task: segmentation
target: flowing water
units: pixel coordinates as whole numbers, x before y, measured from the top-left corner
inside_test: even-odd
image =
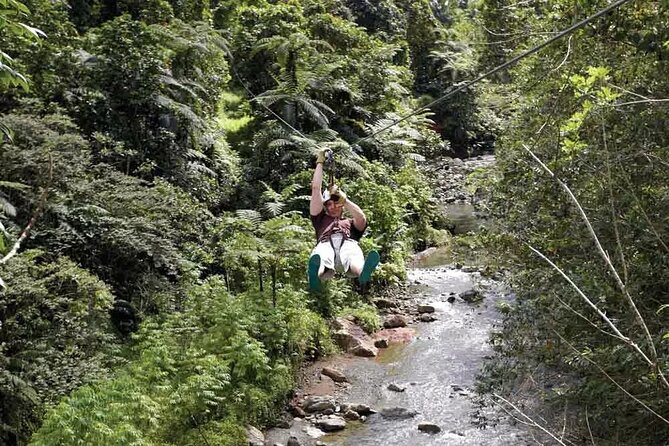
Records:
[[[374,414],[364,423],[350,423],[348,428],[334,435],[327,435],[319,439],[329,445],[347,446],[480,445],[491,446],[532,444],[524,438],[520,427],[511,425],[503,418],[493,426],[481,420],[484,411],[475,401],[472,389],[485,356],[492,354],[487,339],[491,329],[497,320],[496,302],[510,299],[501,287],[491,283],[484,287],[484,298],[479,304],[468,304],[459,299],[452,303],[445,301],[450,292],[460,293],[473,288],[480,279],[478,274],[443,268],[412,270],[411,282],[421,284],[422,300],[435,306],[438,321],[418,324],[415,338],[407,345],[392,345],[390,349],[383,350],[375,360],[355,359],[343,370],[353,384],[337,400],[364,403],[376,409],[400,407],[419,412],[414,418],[399,420],[384,419],[380,414]],[[421,433],[417,428],[419,422],[432,422],[441,428],[441,432],[436,434]],[[403,392],[393,392],[386,388],[391,382],[407,389]]]

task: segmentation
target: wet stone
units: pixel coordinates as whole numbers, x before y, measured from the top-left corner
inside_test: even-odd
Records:
[[[398,392],[404,392],[406,389],[406,387],[400,386],[394,383],[392,383],[388,385],[387,389],[391,391]]]
[[[398,306],[397,305],[394,301],[387,299],[380,298],[374,300],[374,304],[376,307],[380,309],[395,308]]]
[[[380,415],[387,419],[395,420],[399,420],[412,418],[419,414],[418,412],[404,408],[398,407],[392,408],[385,408],[380,411]]]
[[[432,305],[427,304],[423,304],[418,306],[418,312],[422,314],[425,313],[434,313],[435,311],[435,307]]]
[[[374,345],[375,347],[380,348],[388,348],[389,344],[389,343],[388,339],[384,338],[380,339],[375,340]]]
[[[341,411],[345,413],[349,410],[355,411],[360,415],[369,415],[376,412],[367,405],[358,403],[344,403],[341,407]]]
[[[291,414],[295,417],[300,418],[304,418],[306,415],[305,411],[300,407],[296,406],[291,406],[289,410]]]
[[[441,432],[441,428],[437,425],[433,423],[429,422],[423,422],[418,424],[418,430],[422,431],[423,432],[431,434],[435,434]]]
[[[316,412],[322,412],[328,409],[334,411],[336,407],[334,399],[330,396],[309,396],[303,403],[303,409],[307,412],[313,413]]]
[[[472,289],[459,294],[460,299],[461,299],[466,302],[470,303],[475,302],[482,300],[483,296],[477,291]]]
[[[438,319],[434,316],[430,314],[421,314],[420,317],[420,321],[425,322],[432,322],[437,320]]]
[[[337,416],[332,415],[327,417],[319,419],[316,424],[317,426],[325,432],[332,432],[342,430],[346,427],[346,422],[343,417]]]
[[[355,411],[349,409],[344,415],[344,418],[348,420],[355,421],[360,420],[361,417],[360,414]]]

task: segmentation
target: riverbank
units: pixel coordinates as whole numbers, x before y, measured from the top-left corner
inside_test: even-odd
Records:
[[[396,300],[384,300],[385,308],[380,308],[386,322],[399,314],[407,321],[406,327],[388,328],[377,334],[371,339],[390,338],[387,348],[379,348],[376,357],[368,358],[345,354],[312,365],[307,372],[310,376],[294,401],[293,418],[290,425],[268,431],[265,441],[267,445],[286,444],[292,436],[291,446],[405,445],[410,444],[433,445],[443,444],[464,445],[524,445],[523,431],[512,425],[507,418],[482,406],[474,391],[475,378],[484,360],[492,352],[487,342],[489,333],[499,321],[497,305],[512,298],[501,283],[482,277],[479,272],[448,267],[411,269],[409,283],[404,294],[398,295]],[[361,413],[353,414],[351,408],[359,408]],[[333,378],[332,369],[339,374]]]

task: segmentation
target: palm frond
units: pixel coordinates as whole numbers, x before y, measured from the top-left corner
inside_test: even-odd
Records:
[[[4,212],[4,214],[10,217],[15,217],[16,215],[16,208],[7,200],[1,196],[0,197],[0,210]]]
[[[304,110],[311,120],[315,121],[321,128],[325,128],[329,126],[329,121],[327,117],[319,108],[319,107],[311,103],[311,101],[307,99],[308,100],[301,100],[298,102],[301,108]]]
[[[216,178],[217,176],[216,172],[212,170],[212,169],[201,163],[197,162],[189,162],[187,165],[190,170],[194,171],[209,177]]]
[[[6,181],[1,181],[0,179],[0,188],[9,189],[20,191],[22,192],[26,192],[30,190],[30,186],[26,185],[22,183]]]
[[[277,201],[269,201],[271,202],[266,202],[264,205],[265,210],[273,217],[280,215],[285,206],[285,203]]]
[[[348,158],[344,158],[338,161],[338,163],[364,178],[368,178],[368,174],[363,167],[352,159]]]
[[[293,183],[283,188],[280,193],[280,197],[285,200],[289,199],[296,191],[302,188],[301,184]]]
[[[427,159],[422,155],[414,152],[409,152],[405,154],[406,157],[413,160],[417,162],[423,162]]]
[[[258,211],[249,209],[242,209],[235,212],[238,217],[248,221],[255,225],[261,224],[262,220],[262,215]]]

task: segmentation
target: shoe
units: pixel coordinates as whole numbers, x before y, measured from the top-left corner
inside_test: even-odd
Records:
[[[360,283],[363,284],[367,283],[370,279],[373,272],[377,266],[380,260],[379,252],[375,251],[370,251],[365,261],[359,280]]]
[[[309,286],[310,290],[317,291],[321,289],[321,285],[318,273],[319,271],[321,260],[320,255],[315,254],[310,257],[308,264],[308,276]]]

